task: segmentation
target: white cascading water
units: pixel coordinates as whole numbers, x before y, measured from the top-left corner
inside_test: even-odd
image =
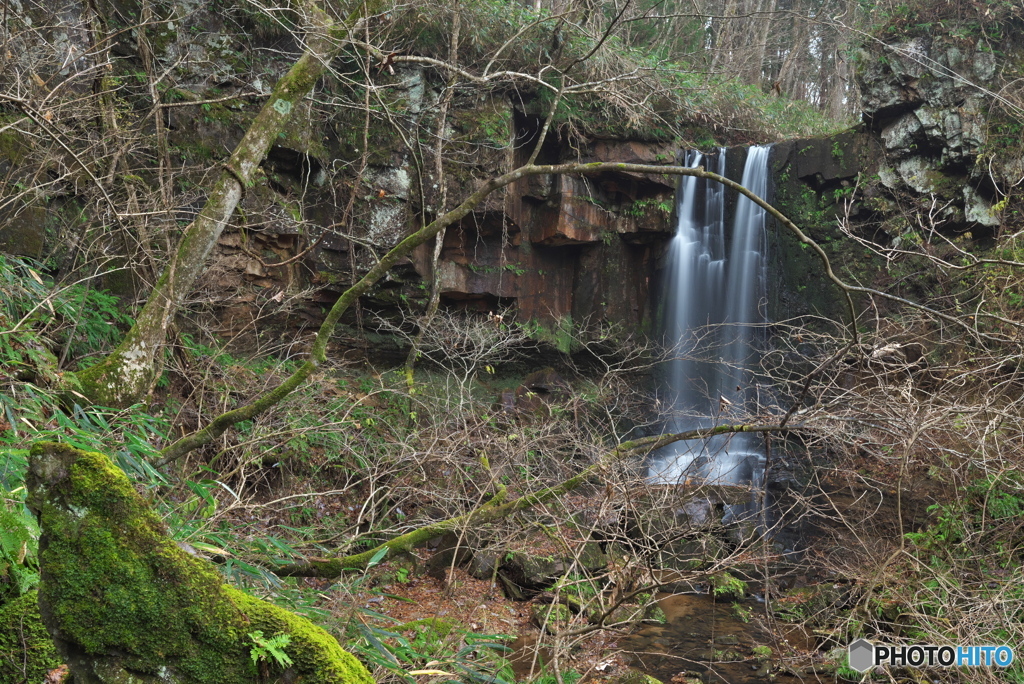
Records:
[[[674,432],[744,420],[751,401],[756,401],[754,373],[758,360],[754,342],[765,319],[760,305],[766,296],[765,211],[741,195],[737,202],[728,256],[725,247],[725,190],[720,184],[692,177],[683,177],[677,197],[678,230],[669,247],[666,284],[666,340],[678,342],[676,358],[668,364],[666,401],[674,410],[667,430]],[[700,441],[678,442],[659,451],[650,464],[650,479],[665,483],[679,483],[691,478],[726,484],[760,484],[764,458],[758,435],[739,433]],[[767,195],[768,147],[750,146],[741,184],[763,199]],[[685,164],[725,175],[725,149],[710,157],[697,152],[689,152]]]

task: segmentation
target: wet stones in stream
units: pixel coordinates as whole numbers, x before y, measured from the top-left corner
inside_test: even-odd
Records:
[[[739,604],[717,602],[706,594],[661,595],[659,603],[667,618],[666,624],[644,626],[620,642],[631,658],[631,665],[665,682],[698,678],[703,682],[726,682],[733,684],[762,681],[769,673],[764,645],[771,643],[771,637],[752,622],[742,621],[753,612],[761,609],[760,604],[750,601]]]

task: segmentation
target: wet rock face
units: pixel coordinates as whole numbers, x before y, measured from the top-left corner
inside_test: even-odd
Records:
[[[349,132],[363,123],[340,116],[325,121],[300,115],[315,134],[294,130],[271,151],[264,181],[249,191],[242,206],[251,222],[246,236],[226,231],[215,252],[213,266],[200,285],[223,304],[214,324],[220,336],[231,337],[247,331],[272,297],[290,302],[290,311],[273,322],[274,327],[306,327],[317,322],[319,308],[330,303],[382,255],[442,209],[451,209],[488,180],[526,161],[515,157],[522,116],[509,99],[498,95],[454,103],[448,116],[444,179],[435,178],[434,162],[417,166],[405,143],[419,130],[433,130],[440,85],[421,70],[398,69],[391,89],[404,137],[375,119],[360,191],[352,207],[351,241],[327,227],[343,223],[351,179],[331,175],[328,170],[352,166],[364,152]],[[544,329],[567,337],[574,326],[617,325],[631,331],[646,327],[650,319],[649,291],[659,249],[673,232],[671,216],[676,179],[631,173],[611,173],[589,179],[564,176],[531,177],[492,192],[468,217],[444,231],[436,275],[445,307],[481,312],[511,310],[519,322],[535,321]],[[364,308],[388,315],[425,305],[434,269],[431,243],[418,249],[362,298]],[[577,151],[560,142],[545,147],[540,163],[607,161],[651,164],[672,163],[675,153],[669,145],[606,140]],[[209,150],[217,139],[235,141],[244,129],[241,116],[227,109],[198,127],[181,120],[171,137],[184,136],[180,144]],[[281,269],[265,265],[288,259],[312,244],[316,246],[301,260]],[[290,295],[306,288],[317,288],[308,298],[293,300]]]
[[[833,264],[852,265],[861,274],[876,270],[867,251],[859,247],[839,230],[836,218],[846,213],[846,201],[858,186],[874,173],[884,155],[878,136],[863,130],[851,130],[833,136],[786,141],[773,146],[769,162],[773,183],[773,204],[823,248]],[[818,256],[799,242],[792,234],[776,225],[769,233],[768,259],[769,271],[768,316],[770,320],[784,320],[812,313],[840,321],[845,317],[844,302],[838,289],[828,280]],[[870,213],[860,201],[850,207],[851,218],[866,220]]]
[[[322,320],[322,311],[384,253],[425,222],[455,206],[490,179],[525,162],[540,122],[522,109],[528,105],[503,93],[459,93],[453,100],[443,127],[444,177],[437,177],[432,146],[410,148],[410,141],[432,138],[439,129],[439,105],[445,79],[422,67],[400,66],[374,77],[392,117],[372,117],[364,147],[364,115],[353,107],[330,107],[308,101],[298,105],[291,123],[276,141],[240,206],[244,232],[230,225],[211,256],[210,268],[196,287],[215,305],[206,328],[244,348],[261,344],[254,333],[290,339]],[[568,339],[572,327],[618,325],[632,332],[646,326],[651,317],[648,294],[659,248],[673,232],[671,214],[676,178],[619,172],[585,178],[533,177],[492,192],[466,219],[446,231],[437,275],[446,307],[484,311],[512,308],[520,321],[534,321]],[[63,90],[92,93],[97,72],[125,82],[148,70],[170,74],[164,103],[212,100],[200,106],[167,107],[163,118],[171,166],[181,170],[180,185],[195,191],[174,191],[174,221],[184,226],[203,207],[206,173],[223,161],[238,142],[279,77],[290,67],[302,48],[285,26],[301,22],[286,9],[273,21],[246,2],[207,3],[195,0],[163,0],[153,3],[68,0],[60,3],[17,3],[10,19],[19,31],[13,48],[19,73],[37,73],[43,81],[66,82]],[[364,308],[397,317],[423,308],[434,275],[432,245],[424,245],[361,299]],[[620,140],[567,141],[551,134],[538,162],[590,161],[671,164],[677,155],[671,144]],[[0,212],[0,249],[45,259],[54,249],[55,199],[21,203]],[[0,135],[0,174],[28,182],[38,173],[34,140],[12,129]],[[89,23],[97,13],[111,36],[102,49],[95,47]],[[52,195],[77,203],[77,189],[70,181]],[[145,31],[132,30],[144,12],[150,12]],[[361,341],[341,335],[339,346],[359,346]],[[113,275],[99,285],[115,288]],[[353,311],[342,324],[358,323]],[[66,54],[83,56],[67,63]]]
[[[37,259],[43,254],[47,213],[45,207],[39,206],[18,207],[18,210],[0,210],[0,251],[10,254],[30,257]]]
[[[243,208],[254,220],[245,237],[226,231],[202,288],[217,295],[222,307],[215,324],[219,334],[229,338],[248,329],[269,298],[290,301],[290,313],[274,321],[274,327],[305,327],[316,323],[318,307],[329,304],[384,253],[440,211],[453,208],[486,181],[522,163],[523,136],[531,135],[529,123],[506,96],[494,95],[454,100],[446,124],[444,178],[436,178],[433,161],[417,166],[406,142],[422,130],[434,130],[441,84],[422,69],[397,68],[389,91],[402,135],[380,120],[371,122],[370,147],[364,151],[350,131],[361,128],[363,120],[342,115],[296,116],[309,130],[298,127],[277,143],[264,167],[267,178],[247,194]],[[615,324],[631,331],[647,326],[651,318],[649,292],[658,252],[673,232],[671,214],[676,178],[619,172],[586,178],[563,176],[531,177],[492,192],[468,217],[444,231],[436,275],[445,307],[483,312],[511,309],[514,316],[567,339],[573,327]],[[434,273],[432,244],[419,248],[362,298],[363,307],[388,315],[425,305]],[[599,140],[580,150],[558,141],[544,147],[539,163],[610,161],[647,164],[672,163],[676,153],[668,144]],[[244,129],[244,118],[227,109],[198,127],[181,120],[171,136],[186,135],[183,144],[212,149],[216,140],[235,141]],[[352,242],[327,228],[342,222],[351,179],[331,175],[330,170],[352,166],[365,151],[367,165],[352,210]],[[266,264],[286,259],[315,243],[307,256],[285,268],[268,268]],[[318,288],[305,299],[293,301],[289,295],[305,288]]]
[[[885,264],[839,229],[839,220],[845,221],[855,235],[883,246],[919,243],[921,230],[936,230],[951,238],[962,237],[985,244],[996,232],[1019,221],[1012,210],[1000,212],[999,202],[1024,175],[1024,148],[1014,125],[996,96],[1011,79],[1021,63],[1021,45],[988,45],[957,36],[954,23],[947,34],[926,35],[888,45],[875,42],[858,54],[856,75],[862,98],[863,124],[854,130],[828,137],[787,141],[774,145],[770,162],[775,180],[775,205],[825,250],[834,266],[839,265],[846,278],[884,288]],[[769,319],[778,321],[815,312],[836,320],[845,316],[838,291],[825,278],[817,258],[782,230],[769,236],[770,281],[776,284],[768,298]]]
[[[650,321],[649,299],[650,279],[660,247],[675,230],[670,219],[676,180],[639,174],[611,173],[596,177],[546,176],[523,179],[506,189],[501,205],[472,215],[446,232],[439,265],[442,296],[449,304],[485,311],[512,305],[520,320],[535,320],[552,331],[583,322],[616,324],[635,330]],[[621,161],[629,163],[670,163],[674,157],[664,145],[619,141],[599,141],[583,152],[578,161]],[[575,151],[552,149],[542,163],[566,162]]]

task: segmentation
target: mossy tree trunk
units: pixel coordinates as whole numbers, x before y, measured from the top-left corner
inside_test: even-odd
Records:
[[[309,29],[305,38],[306,50],[280,81],[232,154],[210,191],[203,209],[187,229],[131,329],[113,352],[98,364],[77,374],[81,392],[89,401],[106,406],[124,407],[142,400],[152,387],[162,368],[160,352],[164,344],[169,326],[182,301],[206,267],[206,260],[253,178],[256,169],[266,156],[279,133],[283,131],[298,103],[308,94],[325,71],[331,58],[343,43],[338,39],[357,23],[367,6],[363,4],[344,24],[336,24],[318,7],[308,1],[305,8]]]
[[[447,533],[468,529],[477,529],[482,525],[498,521],[515,513],[557,498],[575,489],[625,458],[641,452],[648,453],[678,441],[696,439],[705,440],[716,435],[739,433],[799,431],[801,426],[759,425],[739,425],[723,425],[677,433],[664,434],[625,442],[612,449],[596,463],[560,483],[517,498],[510,501],[505,500],[505,488],[501,487],[493,498],[468,513],[425,525],[360,553],[334,559],[313,559],[276,568],[275,573],[281,576],[301,576],[327,578],[338,578],[345,572],[364,569],[382,548],[392,552],[407,552],[431,539]]]

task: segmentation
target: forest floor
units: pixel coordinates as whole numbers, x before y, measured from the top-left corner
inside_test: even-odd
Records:
[[[733,661],[713,664],[720,677],[710,680],[734,683],[764,681],[767,672],[784,678],[799,677],[813,681],[835,681],[833,653],[838,642],[822,645],[822,636],[808,626],[788,624],[776,615],[805,613],[817,595],[846,594],[857,582],[855,565],[836,559],[850,554],[852,541],[847,526],[817,522],[814,533],[820,544],[800,569],[773,567],[772,572],[786,572],[763,582],[753,579],[746,600],[717,602],[707,594],[658,595],[668,621],[660,626],[644,621],[624,630],[601,629],[562,642],[557,650],[558,670],[578,674],[581,682],[617,679],[636,667],[662,680],[687,684],[708,666],[703,657],[729,657]],[[502,636],[510,651],[506,654],[516,678],[526,682],[541,673],[541,661],[550,665],[557,652],[551,646],[555,639],[537,627],[534,616],[536,606],[550,601],[550,591],[526,600],[513,600],[505,595],[501,582],[475,578],[459,565],[427,573],[436,550],[417,548],[414,559],[389,559],[372,568],[360,582],[302,579],[298,585],[321,595],[317,605],[343,622],[354,619],[413,641],[423,636],[425,623],[435,624],[441,644],[433,645],[439,657],[437,669],[446,667],[443,654],[460,650],[467,635]],[[861,458],[845,475],[824,476],[818,493],[841,520],[857,520],[865,541],[885,539],[920,526],[927,518],[927,508],[939,498],[942,487],[919,468],[902,474],[915,485],[901,499],[904,524],[900,526],[896,490],[864,483],[897,482],[900,475]],[[571,495],[576,510],[593,507],[593,493]],[[534,554],[558,554],[559,547],[529,549]],[[726,649],[719,641],[724,636],[738,639],[738,644]],[[771,665],[754,649],[771,647]],[[772,592],[771,606],[763,598],[767,590]],[[530,537],[535,544],[544,542],[544,536]]]
[[[474,578],[461,568],[450,569],[445,580],[425,574],[404,575],[404,565],[386,562],[374,569],[378,578],[392,581],[331,595],[324,606],[336,614],[352,613],[353,609],[361,609],[362,616],[377,613],[376,626],[413,639],[424,621],[432,621],[481,635],[503,635],[510,650],[507,655],[517,679],[529,679],[541,672],[541,661],[551,661],[552,651],[542,643],[538,651],[537,643],[542,641],[542,631],[532,622],[531,611],[537,600],[522,601],[507,598],[498,583]],[[625,633],[599,630],[576,642],[568,654],[561,656],[560,668],[581,673],[583,681],[625,674],[628,670],[628,658],[619,647],[619,640]],[[304,581],[310,588],[329,589],[331,581],[310,579]],[[420,561],[426,562],[430,554],[425,551]],[[452,638],[461,638],[456,631]]]

